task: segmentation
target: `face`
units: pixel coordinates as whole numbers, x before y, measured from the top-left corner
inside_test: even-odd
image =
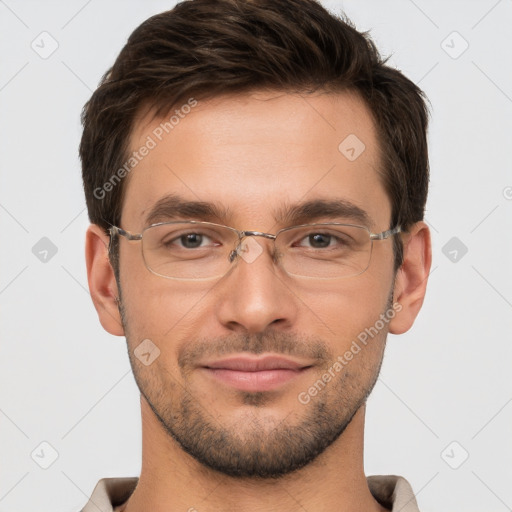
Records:
[[[338,279],[312,279],[287,274],[272,256],[272,239],[257,238],[261,253],[254,259],[237,258],[225,276],[211,280],[192,281],[166,279],[147,270],[139,243],[120,238],[120,291],[122,319],[134,374],[142,395],[169,436],[202,464],[230,475],[250,477],[279,476],[306,465],[338,439],[374,386],[380,369],[390,315],[394,280],[392,239],[374,242],[370,265],[362,275]],[[170,195],[184,202],[212,203],[215,213],[205,217],[194,210],[163,208],[151,221],[200,220],[221,223],[238,229],[273,233],[292,224],[286,213],[305,203],[312,205],[295,223],[349,222],[361,225],[361,220],[326,206],[337,200],[356,207],[367,215],[367,225],[375,234],[390,228],[391,206],[381,183],[376,129],[368,110],[358,98],[349,94],[302,96],[293,94],[261,92],[199,102],[167,132],[158,129],[165,120],[140,117],[131,138],[131,149],[135,151],[153,138],[155,145],[128,176],[120,227],[133,233],[141,233],[154,206]],[[145,362],[136,356],[138,346],[152,349]]]

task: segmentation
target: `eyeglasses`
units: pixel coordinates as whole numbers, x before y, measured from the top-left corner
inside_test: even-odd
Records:
[[[200,221],[174,221],[150,225],[137,235],[115,226],[110,228],[111,244],[114,236],[120,235],[132,241],[141,241],[143,259],[147,268],[153,273],[164,278],[183,280],[203,280],[223,277],[240,257],[250,264],[263,252],[263,248],[253,237],[262,237],[274,241],[272,257],[287,274],[298,276],[321,279],[345,278],[361,274],[369,267],[373,242],[383,240],[401,231],[400,225],[378,234],[372,233],[367,227],[340,223],[306,224],[284,228],[273,234],[254,231],[242,231],[223,225]]]

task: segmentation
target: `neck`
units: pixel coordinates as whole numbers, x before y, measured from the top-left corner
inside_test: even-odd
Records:
[[[300,470],[276,479],[232,478],[205,467],[185,452],[165,431],[156,418],[145,400],[141,397],[143,434],[142,453],[142,469],[138,484],[122,512],[142,512],[147,509],[156,512],[186,511],[191,512],[216,512],[221,511],[268,512],[277,510],[289,512],[322,512],[335,510],[339,512],[383,512],[387,510],[375,500],[369,490],[363,468],[363,448],[365,405],[359,409],[341,436],[310,464]]]

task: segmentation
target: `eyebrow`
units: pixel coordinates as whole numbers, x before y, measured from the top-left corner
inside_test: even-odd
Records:
[[[170,220],[179,219],[189,219],[220,222],[229,217],[229,213],[227,209],[216,204],[202,201],[189,201],[177,195],[171,194],[160,198],[149,211],[144,220],[145,225],[149,225]]]
[[[316,199],[281,208],[277,211],[275,216],[275,220],[283,224],[295,225],[307,223],[324,219],[332,221],[355,222],[371,228],[374,224],[367,212],[350,201],[342,199]]]
[[[371,228],[374,224],[367,212],[350,201],[343,199],[316,199],[280,207],[275,210],[273,216],[276,223],[289,226],[309,223],[323,219],[329,221],[357,222],[357,223]],[[180,219],[184,220],[188,219],[222,223],[228,222],[232,215],[229,209],[216,203],[201,201],[191,201],[174,194],[170,194],[159,199],[149,211],[144,220],[145,226],[157,223]]]

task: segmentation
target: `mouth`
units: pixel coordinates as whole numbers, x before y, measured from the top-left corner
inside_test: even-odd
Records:
[[[208,362],[199,367],[216,381],[243,391],[255,392],[272,390],[292,381],[309,370],[313,365],[308,362],[303,362],[276,355],[269,355],[257,357],[246,356],[233,356],[220,360]]]

